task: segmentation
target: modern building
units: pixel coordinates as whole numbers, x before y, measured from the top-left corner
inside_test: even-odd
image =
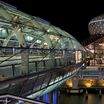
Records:
[[[90,59],[94,61],[90,62],[93,64],[91,65],[102,65],[103,67],[104,61],[104,15],[103,14],[101,15],[96,17],[91,20],[88,25],[89,32],[91,35],[91,37],[83,43],[86,43],[82,45],[85,45],[88,50],[90,50],[90,51],[92,54],[90,58],[92,58]]]

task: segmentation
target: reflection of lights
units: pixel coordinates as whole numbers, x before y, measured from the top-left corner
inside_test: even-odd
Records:
[[[20,100],[15,104],[23,104],[25,102]]]
[[[51,35],[49,36],[51,40],[54,40],[55,38],[56,42],[59,38],[59,37],[54,35]]]
[[[2,28],[0,28],[0,31],[4,29]]]
[[[2,30],[2,33],[6,33],[6,30]]]
[[[36,40],[36,43],[41,43],[41,40]]]
[[[59,80],[62,80],[62,76],[61,77],[60,75]]]
[[[73,45],[73,48],[76,49],[76,47],[77,46]]]
[[[49,28],[47,31],[48,32],[50,32]]]
[[[13,53],[14,55],[15,50],[13,47]]]
[[[71,72],[69,72],[68,71],[67,76],[71,75]]]
[[[33,38],[34,37],[28,36],[26,37],[28,41],[31,41]]]
[[[89,46],[88,44],[88,49],[93,49],[93,45],[91,43]]]
[[[18,16],[13,16],[12,20],[15,21],[18,19]]]
[[[85,66],[84,62],[82,66]]]
[[[64,78],[67,77],[67,73],[66,75],[65,73]]]
[[[79,63],[81,60],[82,56],[81,51],[76,51],[75,54],[76,59],[76,63]]]
[[[21,28],[19,28],[18,31],[19,33],[21,30]]]
[[[94,53],[94,50],[90,50],[90,52]]]
[[[53,79],[49,84],[50,85],[54,83]]]
[[[58,76],[55,81],[56,83],[59,79],[59,78]]]
[[[44,43],[44,45],[49,45],[46,43]]]

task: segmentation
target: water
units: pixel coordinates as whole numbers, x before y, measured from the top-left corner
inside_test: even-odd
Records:
[[[59,104],[104,104],[104,93],[100,98],[98,94],[88,94],[88,96],[87,98],[85,94],[80,95],[82,94],[78,95],[77,94],[75,95],[65,93],[61,93],[59,97]]]
[[[41,100],[38,96],[36,100],[40,100],[40,102],[43,98],[43,102],[46,102],[46,104],[48,103],[49,104],[104,104],[104,90],[102,90],[102,94],[103,95],[99,96],[99,90],[98,90],[94,89],[96,90],[92,90],[90,91],[89,89],[87,96],[85,93],[81,94],[70,94],[65,91],[60,91],[56,90],[52,92],[51,92],[48,94],[44,94],[42,99]]]

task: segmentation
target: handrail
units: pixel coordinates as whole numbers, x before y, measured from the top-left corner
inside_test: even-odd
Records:
[[[16,83],[18,79],[18,81],[22,80],[25,80],[32,77],[46,73],[54,73],[59,72],[63,71],[61,70],[66,71],[64,70],[65,66],[63,66],[59,68],[53,68],[49,70],[45,70],[32,73],[25,75],[18,76],[6,79],[7,80],[0,81],[0,84],[7,83],[9,83],[15,80],[16,80]],[[82,63],[79,63],[78,66],[80,64],[80,69],[82,67]],[[75,66],[74,64],[73,67]],[[76,68],[78,68],[77,66]],[[75,69],[74,68],[74,70],[75,70]]]
[[[12,102],[12,100],[9,100],[10,99],[19,100],[27,102],[33,104],[49,104],[47,103],[38,101],[29,99],[30,98],[24,98],[17,96],[19,97],[12,95],[2,95],[1,97],[0,95],[0,99],[3,99],[2,102],[8,102],[8,99],[9,101],[10,102]]]

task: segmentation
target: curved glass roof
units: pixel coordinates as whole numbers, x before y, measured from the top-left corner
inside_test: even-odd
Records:
[[[63,49],[78,50],[82,50],[83,48],[79,42],[71,35],[58,27],[51,25],[51,23],[38,17],[35,17],[24,13],[19,11],[15,8],[11,8],[10,6],[1,4],[0,9],[0,44],[1,46],[14,47],[18,47],[23,46],[21,47],[42,48],[50,48]]]
[[[104,34],[104,14],[99,16],[98,16],[92,19],[89,23],[88,28],[89,26],[89,31],[91,35],[100,34]]]

